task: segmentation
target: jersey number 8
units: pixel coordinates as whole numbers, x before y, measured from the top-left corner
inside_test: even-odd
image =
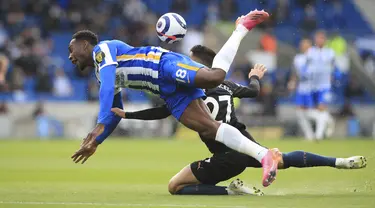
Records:
[[[187,73],[187,71],[182,69],[180,69],[176,71],[176,77],[179,78],[184,79],[186,77]]]

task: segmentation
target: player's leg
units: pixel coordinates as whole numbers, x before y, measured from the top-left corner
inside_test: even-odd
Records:
[[[291,167],[301,168],[316,167],[331,167],[341,169],[356,169],[365,168],[367,164],[366,158],[363,156],[355,156],[347,158],[341,158],[329,157],[316,154],[303,151],[295,151],[291,152],[282,154],[282,159],[279,164],[279,169],[285,169]]]
[[[286,169],[291,167],[300,168],[323,167],[330,167],[340,169],[356,169],[365,168],[367,165],[367,159],[363,156],[354,156],[346,158],[338,158],[320,155],[304,151],[294,151],[286,153],[279,153],[282,155],[281,159],[278,164],[278,169]],[[261,164],[253,158],[249,157],[247,167],[261,168]]]
[[[278,169],[285,169],[291,167],[303,168],[312,167],[331,167],[341,169],[356,169],[365,168],[367,164],[367,159],[363,156],[354,156],[347,158],[337,158],[325,156],[303,151],[296,151],[285,153],[278,152],[277,148],[276,150],[277,152],[282,155],[280,162],[278,164]],[[253,167],[257,168],[262,167],[260,163],[255,159],[251,157],[247,157],[247,167]],[[241,133],[249,139],[255,142],[255,140],[246,129],[241,128]]]
[[[195,85],[200,88],[206,89],[216,87],[224,81],[226,74],[229,70],[230,66],[232,63],[242,40],[250,30],[254,28],[254,27],[269,18],[269,14],[264,11],[259,11],[255,10],[242,17],[238,18],[236,22],[236,27],[234,31],[230,37],[217,54],[214,59],[212,65],[212,70],[210,70],[203,68],[198,71],[195,80]]]
[[[269,13],[262,11],[253,11],[248,14],[240,18],[236,22],[236,29],[228,40],[217,54],[213,60],[212,69],[207,68],[191,60],[176,54],[172,55],[170,53],[162,56],[162,71],[163,75],[170,82],[176,82],[180,85],[183,85],[191,87],[196,87],[204,89],[208,89],[213,88],[219,85],[223,82],[236,54],[241,41],[248,31],[255,27],[258,24],[262,22],[269,17]]]
[[[310,122],[308,118],[307,109],[311,107],[312,107],[312,97],[307,94],[296,93],[296,103],[297,107],[296,114],[298,121],[298,123],[304,134],[304,137],[309,140],[313,140],[314,136],[313,130]]]
[[[232,151],[227,153],[222,153],[216,154],[211,157],[204,160],[194,162],[189,166],[185,167],[171,179],[168,187],[171,194],[184,195],[238,195],[243,194],[262,195],[263,193],[258,189],[254,187],[252,188],[248,188],[238,179],[234,181],[228,186],[216,186],[216,184],[222,181],[225,181],[233,177],[238,175],[244,171],[246,167],[246,158],[249,156],[236,152]]]
[[[202,136],[208,139],[213,139],[224,144],[230,148],[238,152],[243,153],[252,157],[262,163],[263,171],[263,185],[266,186],[270,185],[276,177],[278,160],[280,159],[279,155],[251,141],[241,134],[239,130],[229,125],[224,123],[220,123],[212,119],[206,106],[202,99],[196,99],[191,102],[186,108],[181,116],[179,120],[187,127],[197,132]]]
[[[316,127],[316,139],[320,140],[323,139],[326,129],[330,120],[330,115],[328,110],[329,94],[329,90],[322,90],[318,92],[317,91],[316,98],[317,110]]]

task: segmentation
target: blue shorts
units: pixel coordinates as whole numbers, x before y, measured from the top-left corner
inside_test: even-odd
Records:
[[[205,67],[204,65],[195,62],[188,57],[177,53],[169,52],[162,55],[160,63],[161,66],[159,70],[159,78],[160,82],[159,86],[160,92],[160,96],[166,103],[170,111],[175,118],[179,120],[181,116],[187,107],[193,100],[204,97],[205,95],[202,89],[196,87],[194,83],[196,74],[199,69]]]
[[[314,106],[313,98],[311,93],[298,93],[297,91],[295,98],[296,105],[302,107],[306,108],[310,108]]]
[[[314,105],[314,106],[323,105],[327,105],[329,104],[331,99],[330,91],[329,89],[326,89],[322,90],[315,91],[312,93],[312,97]]]

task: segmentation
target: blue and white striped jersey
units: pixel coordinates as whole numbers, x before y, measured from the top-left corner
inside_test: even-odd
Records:
[[[297,54],[294,59],[293,64],[297,74],[298,74],[299,79],[298,80],[297,92],[300,93],[307,94],[312,92],[313,90],[313,75],[312,70],[308,69],[310,68],[306,66],[307,61],[307,57],[306,54],[304,54],[300,53],[302,54]]]
[[[123,88],[129,88],[148,91],[156,94],[160,94],[159,83],[159,66],[162,53],[169,52],[163,48],[150,46],[142,47],[133,47],[119,40],[111,40],[109,41],[103,41],[94,47],[93,56],[96,68],[96,76],[99,82],[100,82],[99,72],[105,67],[109,65],[116,65],[116,70],[115,93],[118,93]]]
[[[313,90],[323,90],[330,89],[331,87],[331,75],[334,69],[335,65],[335,55],[333,50],[329,48],[323,47],[325,48],[311,47],[307,52],[306,54],[307,58],[307,66],[309,71],[310,69],[313,73]]]

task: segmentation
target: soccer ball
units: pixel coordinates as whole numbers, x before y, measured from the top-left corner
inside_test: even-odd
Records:
[[[183,39],[187,31],[186,22],[183,17],[178,14],[174,13],[166,13],[160,17],[156,24],[156,28],[157,34],[160,40],[169,44],[177,42]]]

